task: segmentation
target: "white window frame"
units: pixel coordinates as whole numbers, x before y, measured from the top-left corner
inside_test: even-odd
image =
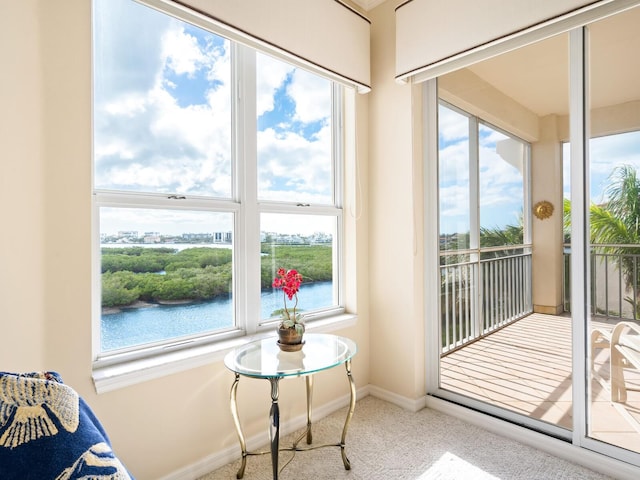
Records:
[[[512,430],[514,435],[532,445],[543,448],[549,443],[548,435],[540,435],[533,430],[540,429],[559,438],[565,438],[571,442],[559,452],[569,459],[581,457],[581,461],[597,464],[607,463],[610,471],[622,478],[632,478],[636,475],[637,453],[588,437],[587,412],[587,380],[589,373],[587,366],[586,344],[591,290],[585,286],[586,279],[590,278],[588,254],[589,246],[589,227],[587,209],[589,177],[588,172],[589,157],[588,134],[590,125],[588,85],[589,80],[588,27],[590,23],[639,5],[639,0],[623,0],[611,2],[602,1],[577,15],[537,26],[515,35],[505,41],[500,40],[472,51],[469,55],[444,61],[414,76],[413,82],[423,82],[423,133],[426,147],[423,153],[425,169],[423,179],[426,193],[424,204],[425,218],[424,301],[425,319],[437,318],[439,309],[438,248],[437,236],[427,226],[438,221],[437,199],[438,117],[438,98],[437,77],[491,57],[569,31],[569,80],[570,120],[572,209],[571,214],[572,231],[571,236],[572,260],[571,264],[572,346],[573,383],[572,416],[574,420],[572,431],[567,434],[566,430],[548,424],[541,429],[542,422],[531,422],[497,407],[484,405],[478,409],[496,417],[506,419],[531,428]],[[426,362],[426,382],[428,398],[446,397],[440,389],[439,331],[437,322],[427,321],[425,330]],[[479,425],[493,424],[492,428],[502,431],[510,424],[489,417],[483,413],[473,413],[467,417]],[[448,411],[447,405],[427,400],[427,406],[433,405]],[[450,396],[453,402],[460,400]],[[564,445],[561,441],[556,447]]]
[[[170,195],[133,192],[121,192],[92,189],[93,238],[92,253],[92,327],[93,377],[97,392],[101,393],[220,360],[231,348],[250,341],[273,335],[277,320],[260,319],[260,214],[265,213],[278,213],[333,216],[337,218],[336,236],[333,243],[333,287],[338,306],[312,313],[306,317],[308,331],[327,331],[355,325],[355,315],[345,313],[344,229],[343,203],[345,160],[345,133],[344,129],[345,103],[344,87],[328,77],[332,84],[332,157],[334,205],[300,205],[293,203],[258,201],[257,195],[256,100],[256,47],[247,47],[230,38],[232,54],[232,191],[230,199],[193,197],[187,196],[176,199]],[[166,341],[136,346],[117,351],[100,353],[101,296],[101,258],[99,212],[101,207],[163,208],[233,213],[234,217],[233,252],[233,287],[235,326],[232,330],[170,339]],[[187,17],[177,18],[228,39],[228,35],[213,23],[194,22]],[[284,55],[279,59],[298,68],[303,68]],[[274,57],[274,51],[264,52]]]

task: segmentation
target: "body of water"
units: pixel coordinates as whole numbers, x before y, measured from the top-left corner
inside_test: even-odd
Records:
[[[217,299],[212,301],[177,305],[155,305],[143,308],[125,309],[117,313],[102,315],[101,324],[101,350],[106,351],[153,342],[165,339],[191,335],[233,326],[232,303],[230,299]],[[332,282],[320,282],[301,286],[299,294],[299,306],[305,311],[333,305],[333,293]],[[262,293],[261,298],[262,318],[269,318],[272,312],[283,307],[283,294],[281,290],[270,290]]]

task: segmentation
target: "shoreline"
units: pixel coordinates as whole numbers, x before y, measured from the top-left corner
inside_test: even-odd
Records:
[[[136,309],[141,308],[149,308],[157,306],[156,304],[148,302],[138,300],[130,305],[123,306],[109,307],[101,307],[101,311],[102,315],[106,315],[120,313],[124,310]]]
[[[101,314],[103,315],[118,314],[128,310],[134,310],[144,308],[155,308],[161,306],[165,306],[186,305],[214,301],[220,299],[228,298],[228,295],[222,295],[207,299],[193,299],[171,300],[159,300],[151,302],[149,301],[137,300],[131,304],[111,307],[101,307]],[[318,282],[309,282],[304,285],[306,286],[312,286],[319,283],[326,283],[323,281]],[[262,293],[267,292],[271,289],[261,289]]]
[[[127,310],[132,310],[144,308],[155,308],[161,306],[187,305],[216,300],[216,297],[211,299],[203,300],[186,299],[180,300],[160,300],[153,302],[143,301],[139,300],[129,305],[110,307],[101,307],[101,314],[104,315],[117,314]]]

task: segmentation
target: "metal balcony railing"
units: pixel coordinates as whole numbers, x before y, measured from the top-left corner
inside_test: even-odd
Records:
[[[521,246],[490,248],[477,251],[470,250],[446,253],[442,255],[441,276],[441,310],[442,354],[451,351],[480,338],[532,312],[531,261],[530,246]]]
[[[640,316],[639,306],[640,300],[640,245],[599,244],[591,246],[590,259],[590,306],[592,315],[615,319],[627,319],[638,320]],[[571,312],[571,294],[570,275],[571,251],[569,246],[565,244],[564,257],[564,289],[563,294],[565,311]]]

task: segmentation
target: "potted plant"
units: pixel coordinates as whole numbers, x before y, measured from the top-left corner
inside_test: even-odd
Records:
[[[296,311],[298,303],[298,292],[303,279],[302,275],[295,269],[286,270],[283,268],[279,268],[276,276],[273,281],[272,286],[283,291],[283,295],[284,307],[281,312],[282,318],[278,326],[278,333],[279,339],[278,344],[283,351],[296,351],[301,349],[304,342],[302,338],[305,330],[302,315]],[[291,301],[295,301],[292,308],[288,307],[287,300]]]

